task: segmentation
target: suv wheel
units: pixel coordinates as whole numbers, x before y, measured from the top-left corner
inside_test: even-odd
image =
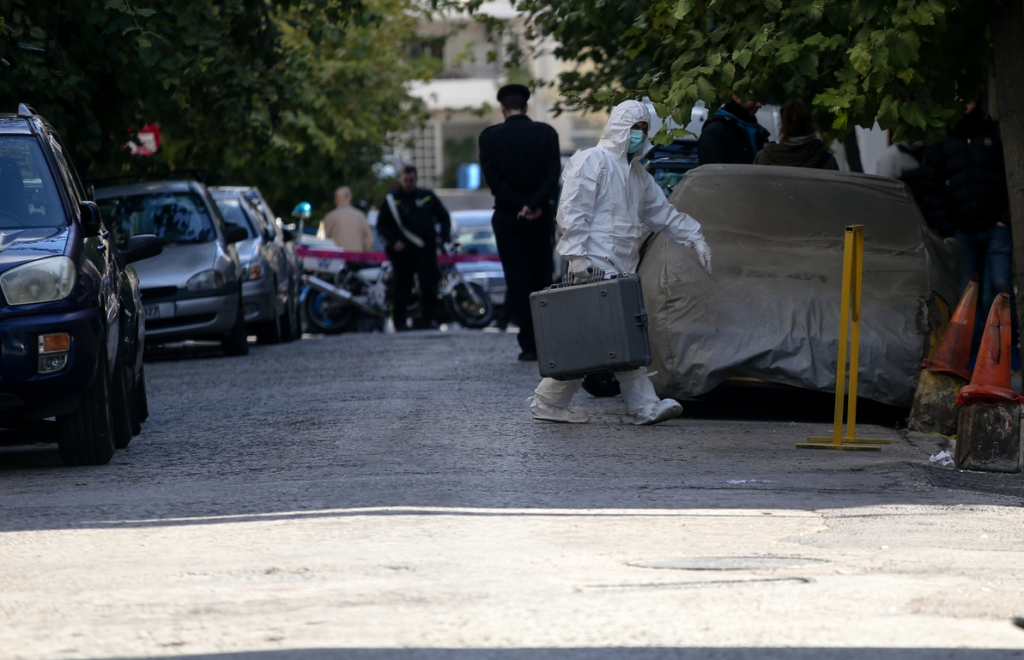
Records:
[[[113,429],[114,445],[116,449],[126,448],[130,443],[133,436],[132,425],[132,416],[131,409],[134,408],[134,403],[129,395],[127,366],[124,364],[123,351],[119,351],[119,355],[116,361],[114,376],[111,383],[110,396],[110,412]]]
[[[135,400],[135,407],[138,413],[140,423],[146,422],[149,416],[148,396],[146,386],[145,368],[144,364],[140,372],[139,381],[134,394]]]
[[[262,345],[282,343],[282,315],[275,314],[273,319],[260,324],[257,331],[257,343]]]
[[[242,297],[239,293],[236,318],[235,322],[228,336],[221,340],[223,352],[228,356],[238,356],[247,355],[249,350]]]
[[[289,288],[289,294],[286,306],[281,318],[280,324],[282,329],[282,333],[283,341],[290,342],[301,338],[301,329],[296,308],[297,304],[293,291]]]
[[[58,443],[59,454],[62,461],[69,465],[100,465],[109,462],[114,453],[114,432],[110,412],[110,395],[112,386],[107,367],[106,348],[106,339],[101,337],[96,373],[92,384],[82,395],[81,405],[75,411],[57,417],[60,435]]]

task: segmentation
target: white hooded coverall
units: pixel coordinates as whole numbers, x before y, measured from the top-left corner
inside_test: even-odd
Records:
[[[612,111],[599,144],[572,157],[566,167],[556,220],[563,233],[556,248],[566,260],[586,258],[592,265],[609,273],[635,273],[638,266],[643,223],[655,231],[661,231],[680,244],[690,247],[703,239],[699,223],[670,204],[662,190],[639,161],[652,146],[647,138],[631,160],[627,158],[631,127],[638,122],[650,122],[649,112],[641,102],[627,101],[616,106]],[[660,401],[644,367],[616,374],[629,413],[636,415]],[[545,377],[536,389],[533,401],[557,408],[567,408],[573,396],[582,385],[582,379],[561,381]]]

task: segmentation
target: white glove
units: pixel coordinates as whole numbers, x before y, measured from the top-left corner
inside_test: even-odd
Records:
[[[712,273],[712,254],[709,245],[702,239],[695,242],[691,247],[696,251],[699,262],[709,275]]]
[[[569,272],[575,279],[585,279],[589,278],[589,270],[591,267],[591,263],[587,257],[570,257],[569,264]]]

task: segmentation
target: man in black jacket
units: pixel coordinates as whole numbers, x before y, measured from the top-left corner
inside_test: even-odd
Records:
[[[756,101],[745,101],[733,93],[732,100],[724,104],[703,125],[698,142],[698,160],[701,165],[717,163],[752,164],[756,155],[770,138],[770,132],[757,122],[755,114],[762,104]]]
[[[522,85],[513,84],[502,87],[497,94],[505,122],[483,130],[479,138],[479,153],[484,176],[495,197],[495,207],[492,222],[508,288],[506,301],[511,315],[519,327],[520,360],[529,361],[536,360],[536,346],[528,295],[551,284],[554,222],[550,204],[557,190],[560,167],[559,142],[557,133],[548,125],[532,121],[526,114],[529,89]]]
[[[393,298],[393,315],[396,331],[407,330],[407,306],[415,275],[419,276],[421,296],[420,316],[413,326],[417,329],[437,328],[434,320],[437,300],[437,288],[440,275],[437,262],[437,247],[448,238],[451,230],[450,215],[433,191],[417,188],[417,169],[410,165],[404,167],[398,188],[387,195],[378,215],[377,229],[394,269]]]
[[[944,236],[952,235],[960,246],[963,257],[961,291],[965,288],[972,273],[977,273],[989,284],[988,290],[980,297],[974,337],[974,352],[978,348],[988,310],[982,303],[1012,284],[1013,267],[1011,234],[1009,224],[1009,205],[1003,154],[998,128],[985,111],[974,102],[970,102],[962,120],[948,132],[946,139],[928,147],[922,168],[923,189],[920,206],[930,226]],[[1011,294],[1013,346],[1017,346],[1017,321],[1014,298]],[[1013,350],[1014,369],[1019,368],[1019,356]]]

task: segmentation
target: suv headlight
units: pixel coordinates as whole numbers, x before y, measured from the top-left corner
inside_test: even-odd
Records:
[[[220,288],[224,285],[224,277],[219,271],[209,270],[197,274],[190,278],[186,286],[187,290],[195,292],[196,291],[212,290]]]
[[[0,286],[9,305],[21,305],[61,300],[69,296],[75,286],[77,274],[74,262],[66,256],[59,256],[40,259],[12,269],[0,275]]]

